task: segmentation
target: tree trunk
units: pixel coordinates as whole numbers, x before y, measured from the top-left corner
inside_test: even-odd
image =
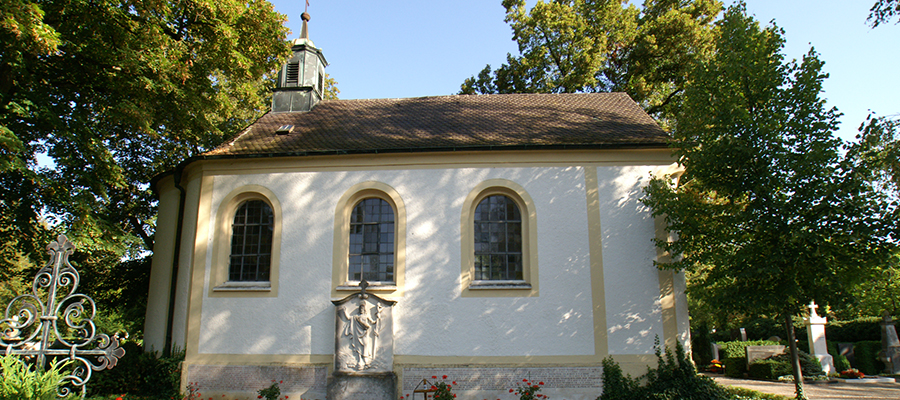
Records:
[[[795,386],[796,399],[806,400],[807,398],[803,390],[803,379],[802,372],[799,360],[799,356],[792,319],[790,312],[786,311],[784,313],[784,322],[791,355],[791,361]]]

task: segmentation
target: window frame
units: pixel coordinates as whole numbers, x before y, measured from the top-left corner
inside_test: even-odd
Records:
[[[336,298],[346,296],[348,291],[359,291],[358,282],[349,280],[349,247],[350,225],[352,211],[360,201],[371,198],[376,198],[386,201],[392,208],[394,212],[394,282],[370,282],[367,291],[394,296],[402,296],[405,279],[406,216],[405,206],[398,192],[390,186],[380,182],[368,181],[356,184],[346,191],[338,201],[335,209],[334,228],[332,282],[332,297]]]
[[[355,256],[360,257],[359,263],[360,275],[364,277],[367,271],[364,271],[365,263],[363,259],[374,255],[380,258],[384,255],[390,255],[391,274],[392,280],[367,280],[370,284],[377,285],[396,285],[396,279],[393,266],[395,257],[394,252],[396,245],[395,223],[396,213],[392,205],[385,200],[379,197],[364,197],[358,201],[351,209],[351,218],[349,222],[350,236],[351,241],[348,251],[348,282],[361,282],[361,280],[353,280],[349,277],[350,273],[350,260]],[[380,208],[386,205],[390,209],[391,215],[391,220],[387,222],[379,220],[374,222],[366,222],[365,219],[369,214],[364,210],[368,207],[363,203],[370,201],[377,202],[379,210],[376,215],[381,216],[382,214]],[[367,243],[365,230],[367,226],[373,226],[376,228],[374,245],[378,249],[375,251],[366,251],[365,247]],[[358,253],[353,251],[354,242],[352,242],[354,225],[362,228],[360,247]],[[362,207],[363,209],[363,221],[354,221],[353,215]],[[390,224],[391,229],[389,233],[381,232],[382,224]],[[388,243],[384,243],[390,250],[382,249],[382,240],[388,237],[390,236],[389,247]]]
[[[537,219],[534,201],[521,185],[505,179],[491,179],[476,185],[466,197],[461,214],[461,296],[466,297],[535,297],[539,296],[538,277],[537,229]],[[521,220],[522,255],[523,280],[475,280],[474,224],[475,210],[480,202],[486,198],[495,195],[503,195],[510,199],[518,206]]]
[[[210,277],[210,284],[209,297],[277,297],[279,276],[280,252],[282,221],[282,211],[280,203],[272,191],[259,185],[247,185],[234,190],[222,199],[216,214],[213,237],[213,250]],[[229,281],[231,251],[231,245],[233,234],[232,227],[234,220],[235,214],[243,203],[254,200],[264,201],[271,209],[273,217],[272,246],[271,250],[268,281]]]

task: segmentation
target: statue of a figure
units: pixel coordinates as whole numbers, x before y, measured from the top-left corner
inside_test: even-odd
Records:
[[[376,346],[376,340],[379,335],[379,327],[380,313],[382,306],[378,304],[373,318],[367,308],[367,303],[365,298],[360,298],[358,312],[352,315],[348,314],[346,308],[340,307],[341,312],[343,316],[347,321],[344,327],[342,334],[350,337],[350,346],[356,356],[357,363],[356,367],[358,371],[368,368],[375,356]]]

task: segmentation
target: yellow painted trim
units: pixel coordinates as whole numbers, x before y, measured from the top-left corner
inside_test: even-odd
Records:
[[[412,355],[394,355],[394,365],[411,366],[443,366],[456,365],[477,366],[497,366],[530,367],[556,365],[578,366],[597,365],[602,360],[592,355],[544,356],[434,356]]]
[[[588,230],[590,251],[591,288],[593,307],[594,339],[594,345],[595,355],[600,358],[606,357],[609,353],[608,347],[607,314],[605,303],[605,287],[603,257],[603,250],[599,188],[599,181],[597,166],[589,165],[584,167],[587,209]]]
[[[415,367],[448,367],[452,366],[483,367],[541,367],[564,366],[598,366],[604,357],[592,355],[546,356],[433,356],[411,355],[394,355],[394,367],[406,368]],[[656,356],[652,354],[620,354],[611,356],[616,362],[638,366],[641,370],[638,375],[645,373],[648,365],[652,366],[656,364]]]
[[[407,214],[404,203],[398,192],[392,187],[382,182],[368,181],[355,184],[342,195],[336,204],[333,232],[333,267],[331,297],[336,299],[345,297],[352,292],[344,290],[338,290],[342,286],[355,286],[359,282],[348,282],[349,232],[350,217],[353,209],[359,201],[368,198],[378,198],[386,201],[393,207],[395,214],[395,230],[394,267],[395,287],[386,287],[370,286],[368,290],[388,298],[403,297],[405,278],[405,263]]]
[[[192,358],[188,365],[296,365],[327,366],[333,364],[333,355],[329,354],[199,354]]]
[[[463,204],[460,220],[461,226],[461,297],[539,297],[537,229],[537,213],[534,201],[521,185],[506,179],[490,179],[477,184],[468,194]],[[522,219],[522,242],[523,277],[525,282],[531,285],[531,289],[471,289],[474,273],[474,213],[478,203],[486,197],[493,195],[503,195],[513,200],[519,208]]]
[[[669,348],[675,348],[678,338],[678,331],[677,314],[675,293],[674,272],[670,270],[666,270],[658,269],[661,315],[664,340],[663,345]],[[666,225],[664,217],[658,215],[654,221],[656,239],[668,240],[669,236],[665,229]],[[670,254],[656,246],[657,260],[662,263],[670,261]]]
[[[259,297],[278,297],[281,236],[283,221],[282,207],[276,195],[268,188],[258,185],[247,185],[235,189],[223,198],[218,207],[214,229],[213,244],[213,256],[210,268],[210,280],[207,293],[207,297],[238,297],[242,298]],[[232,226],[235,213],[239,206],[243,203],[252,200],[260,200],[265,202],[272,208],[274,220],[269,279],[270,289],[265,291],[215,291],[216,287],[225,284],[228,280],[232,234]]]
[[[201,325],[201,319],[204,279],[206,270],[205,266],[207,258],[209,238],[209,228],[214,181],[214,177],[200,174],[200,193],[197,208],[197,218],[194,227],[195,237],[192,261],[189,266],[191,279],[189,287],[189,301],[185,333],[186,352],[185,357],[186,361],[197,355]],[[184,380],[185,374],[181,374]]]
[[[621,368],[624,374],[629,374],[634,377],[642,376],[647,373],[648,366],[654,369],[657,365],[657,359],[655,354],[643,354],[639,355],[629,354],[623,355],[612,355],[610,356]]]
[[[361,154],[350,157],[343,155],[325,155],[319,156],[202,160],[191,163],[186,169],[188,176],[201,169],[206,175],[235,175],[292,172],[370,170],[375,167],[382,170],[421,169],[512,167],[593,165],[670,165],[675,161],[669,149],[620,149],[618,150],[549,150],[527,151],[501,151],[503,157],[498,157],[498,151],[472,151],[419,153]]]

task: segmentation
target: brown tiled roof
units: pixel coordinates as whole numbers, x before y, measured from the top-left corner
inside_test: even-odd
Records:
[[[531,94],[463,95],[398,99],[346,100],[321,101],[312,111],[300,113],[268,113],[230,141],[208,152],[204,156],[299,155],[305,154],[416,151],[437,151],[518,148],[613,148],[666,147],[667,134],[625,93],[594,93],[590,94]],[[275,133],[282,125],[294,125],[293,131],[288,134]]]

